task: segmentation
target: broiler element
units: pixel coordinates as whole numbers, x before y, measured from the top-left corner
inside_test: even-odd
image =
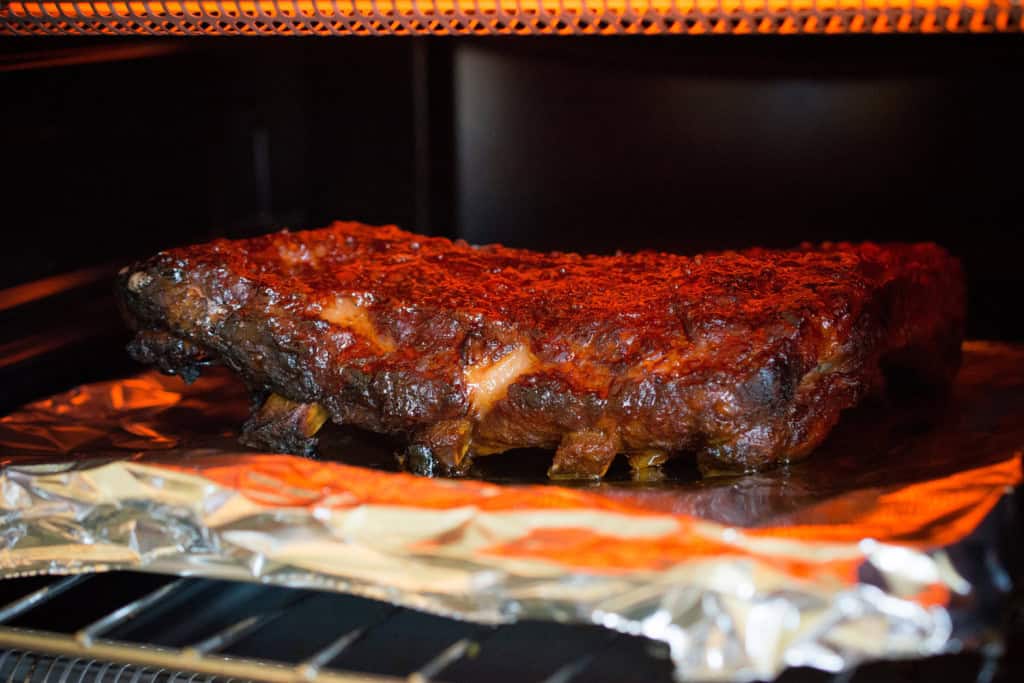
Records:
[[[244,427],[245,444],[308,455],[315,450],[317,431],[327,419],[401,437],[410,445],[401,457],[407,468],[426,474],[464,475],[477,457],[525,447],[555,450],[549,474],[554,479],[601,478],[618,454],[626,454],[636,479],[656,479],[665,460],[681,453],[693,455],[705,471],[754,470],[804,456],[826,437],[842,411],[882,385],[890,367],[940,386],[950,380],[958,367],[964,315],[963,279],[958,263],[937,245],[828,245],[788,250],[752,250],[688,257],[650,252],[610,256],[547,254],[417,236],[395,228],[339,223],[328,228],[175,249],[121,271],[118,290],[125,314],[138,333],[129,350],[135,358],[191,380],[207,363],[221,362],[240,374],[257,397],[271,395]]]
[[[1012,32],[1021,30],[1023,22],[1017,3],[994,0],[958,0],[954,3],[908,0],[861,0],[853,4],[828,1],[796,4],[782,0],[734,0],[728,4],[713,0],[678,3],[665,0],[637,4],[624,0],[536,0],[526,5],[517,0],[431,0],[391,0],[384,4],[369,0],[349,0],[344,3],[315,0],[143,0],[123,4],[106,0],[71,0],[55,4],[32,0],[13,0],[0,4],[0,35],[15,34],[258,35],[536,35],[769,34],[818,34]]]

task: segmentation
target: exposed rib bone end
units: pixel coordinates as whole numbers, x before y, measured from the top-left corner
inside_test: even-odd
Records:
[[[309,456],[315,453],[318,441],[315,436],[329,417],[329,413],[317,403],[301,403],[289,400],[277,394],[271,394],[261,407],[244,425],[240,440],[244,445],[256,448],[305,455]]]
[[[408,470],[426,476],[460,476],[465,474],[471,465],[472,459],[470,452],[473,425],[471,421],[466,419],[444,421],[431,425],[415,436],[411,445],[399,457],[400,463]]]
[[[670,458],[665,451],[657,450],[645,450],[628,453],[628,458],[633,480],[640,482],[653,482],[662,481],[665,476],[661,466]]]
[[[548,473],[549,478],[556,480],[599,480],[605,475],[619,449],[619,444],[617,439],[601,430],[582,430],[565,434],[557,450]]]

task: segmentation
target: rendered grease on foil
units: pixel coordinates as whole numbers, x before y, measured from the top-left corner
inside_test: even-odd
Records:
[[[770,679],[790,665],[838,671],[868,659],[927,655],[979,643],[989,635],[981,615],[998,603],[1005,587],[965,541],[987,542],[996,516],[990,513],[1021,480],[1021,447],[1024,443],[1024,349],[975,341],[965,346],[965,365],[950,396],[911,408],[879,405],[847,414],[831,439],[808,460],[782,470],[743,477],[700,481],[682,473],[654,485],[611,481],[583,488],[505,483],[524,476],[495,475],[491,480],[432,480],[392,471],[388,448],[361,442],[358,435],[340,434],[323,449],[352,465],[244,450],[229,430],[247,410],[245,392],[225,374],[214,372],[190,386],[153,374],[89,385],[27,407],[0,420],[0,504],[4,520],[0,576],[130,568],[344,591],[484,623],[527,618],[590,622],[667,643],[679,677],[725,680]]]

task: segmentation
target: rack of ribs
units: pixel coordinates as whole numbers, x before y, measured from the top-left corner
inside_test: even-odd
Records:
[[[523,447],[552,449],[551,478],[601,478],[617,454],[625,454],[637,477],[656,476],[662,463],[679,453],[693,456],[704,471],[752,471],[805,456],[826,437],[842,412],[883,387],[891,368],[935,388],[950,383],[959,365],[966,302],[960,264],[938,245],[829,244],[785,250],[753,249],[694,256],[649,252],[609,255],[537,252],[415,235],[396,228],[338,222],[327,228],[171,249],[121,271],[116,287],[124,315],[137,334],[128,350],[134,358],[191,381],[205,364],[221,363],[240,375],[255,396],[253,417],[243,426],[243,444],[308,455],[315,453],[317,432],[327,420],[397,436],[407,445],[401,455],[408,468],[426,474],[464,475],[474,458]]]

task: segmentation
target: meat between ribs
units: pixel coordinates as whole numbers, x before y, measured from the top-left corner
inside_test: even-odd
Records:
[[[423,237],[394,228],[339,222],[327,228],[172,249],[121,271],[117,288],[126,318],[138,334],[129,349],[134,358],[191,381],[205,364],[222,363],[239,374],[262,404],[244,427],[243,440],[251,445],[306,454],[314,452],[316,431],[328,420],[406,438],[411,468],[457,475],[466,471],[472,458],[520,447],[556,448],[549,475],[570,478],[603,476],[616,454],[625,453],[638,476],[648,474],[673,454],[692,453],[704,469],[754,470],[807,455],[826,436],[844,410],[883,385],[886,368],[897,367],[938,386],[949,382],[958,368],[964,320],[964,283],[958,262],[937,245],[828,245],[787,250],[754,249],[690,257],[652,252],[606,256],[536,252]]]

